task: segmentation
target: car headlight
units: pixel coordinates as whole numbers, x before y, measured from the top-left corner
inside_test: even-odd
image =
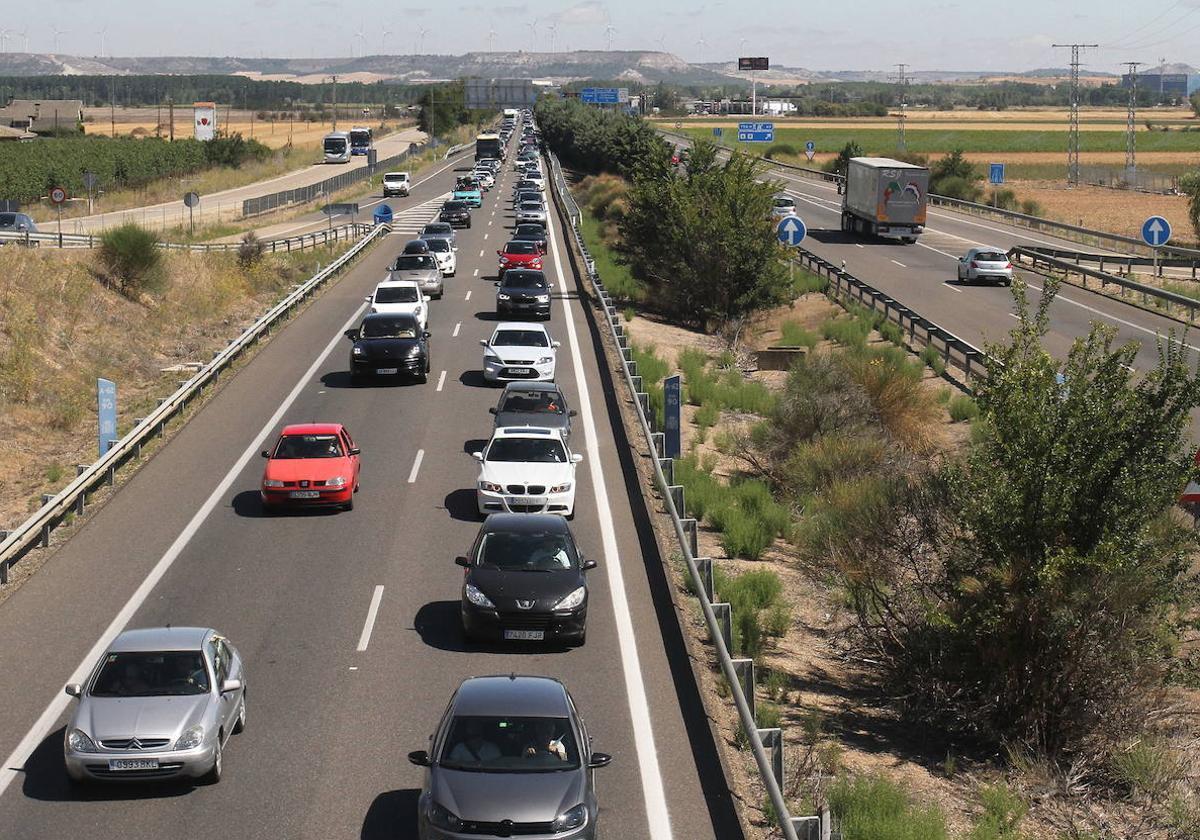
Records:
[[[510,300],[510,295],[505,293],[498,293],[497,298],[500,300]]]
[[[509,262],[508,258],[504,256],[500,256],[499,260],[500,264],[506,264]]]
[[[463,821],[447,809],[434,801],[428,811],[427,816],[430,824],[437,828],[449,831],[457,832],[461,831],[464,826]]]
[[[344,487],[346,483],[345,477],[341,476],[336,476],[326,480],[325,487]]]
[[[197,724],[184,731],[174,745],[174,750],[187,750],[196,748],[201,745],[204,735],[204,729],[203,725]]]
[[[361,355],[366,351],[360,346],[355,345],[352,350],[353,355],[357,356]]]
[[[480,490],[484,492],[501,493],[503,492],[503,488],[501,485],[487,481],[479,481],[478,484]]]
[[[477,606],[485,608],[494,608],[494,604],[490,600],[485,594],[472,584],[466,583],[464,589],[465,596],[469,602]]]
[[[552,823],[552,830],[557,832],[574,829],[581,827],[587,822],[587,810],[585,805],[581,803],[558,816]]]
[[[554,361],[554,356],[544,356],[538,360],[537,364],[541,365],[548,364]]]
[[[414,310],[414,315],[418,317],[420,316],[422,312],[422,308],[421,306],[417,306]]]
[[[552,486],[549,491],[552,494],[568,492],[572,486],[570,482],[566,482],[558,485]]]
[[[284,486],[284,482],[281,480],[267,479],[263,479],[262,486],[266,488],[281,488]]]
[[[97,752],[99,751],[94,741],[85,733],[81,729],[73,728],[69,730],[67,737],[67,745],[69,749],[75,752]]]
[[[549,302],[551,296],[547,295],[538,295],[535,299],[539,302]]]

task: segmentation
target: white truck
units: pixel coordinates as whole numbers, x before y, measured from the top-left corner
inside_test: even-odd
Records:
[[[857,157],[849,159],[845,182],[840,186],[843,196],[841,227],[843,232],[897,239],[907,244],[913,244],[925,228],[930,174],[928,168],[886,158]]]
[[[407,197],[410,192],[410,178],[408,172],[388,172],[383,176],[382,191],[385,198],[394,196]]]

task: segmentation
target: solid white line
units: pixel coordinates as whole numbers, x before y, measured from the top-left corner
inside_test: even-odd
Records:
[[[855,243],[855,246],[860,249],[864,249],[865,246],[859,243]]]
[[[376,619],[384,589],[384,585],[376,585],[374,590],[362,632],[360,636],[356,650],[362,652],[367,650],[370,639]]]
[[[1163,339],[1168,337],[1152,329],[1112,315],[1072,299],[1059,294],[1054,300],[1071,304],[1093,313],[1101,317],[1153,336],[1157,339]],[[1196,352],[1200,352],[1200,347],[1175,340],[1174,344]],[[1028,287],[1036,291],[1041,292],[1043,288],[1028,282]]]
[[[561,301],[572,356],[573,368],[578,389],[579,413],[584,423],[589,468],[601,531],[606,573],[611,593],[618,639],[649,830],[647,835],[655,840],[670,840],[672,833],[646,692],[636,644],[636,637],[627,597],[600,454],[596,424],[591,407],[589,388],[567,294],[568,290],[555,234],[556,224],[548,217],[550,229],[549,239],[562,296]]]
[[[79,683],[84,681],[97,660],[141,607],[211,513],[224,498],[243,470],[259,452],[263,443],[335,348],[343,342],[342,333],[356,323],[366,303],[356,308],[353,315],[336,334],[304,374],[183,529],[64,683]],[[22,769],[33,751],[49,733],[70,702],[70,698],[59,691],[0,768],[0,797]]]
[[[413,466],[408,478],[408,483],[415,483],[423,458],[424,453],[424,449],[418,449]]]
[[[447,371],[443,370],[440,375],[436,388],[436,392],[442,392],[444,384],[446,379]]]
[[[472,293],[473,290],[468,290],[466,293],[464,300],[469,301],[471,297]]]
[[[904,264],[894,259],[889,260],[894,264],[902,268],[906,268],[908,267]]]
[[[461,322],[457,322],[455,326],[452,333],[452,337],[457,337],[459,333],[461,326]]]

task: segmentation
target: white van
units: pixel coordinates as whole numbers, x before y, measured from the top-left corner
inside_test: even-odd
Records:
[[[389,172],[384,175],[383,180],[383,195],[385,198],[395,196],[408,197],[410,190],[410,178],[408,172]]]

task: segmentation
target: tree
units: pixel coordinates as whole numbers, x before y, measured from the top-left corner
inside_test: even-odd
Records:
[[[731,328],[736,332],[746,316],[760,309],[785,301],[789,286],[770,218],[774,187],[759,180],[760,166],[752,157],[735,152],[726,161],[719,161],[711,141],[694,143],[685,174],[642,175],[629,195],[629,208],[621,224],[624,256],[637,276],[647,284],[652,299],[667,318],[701,328]]]
[[[1196,92],[1190,97],[1189,102],[1196,116],[1200,118],[1200,92]]]
[[[978,183],[983,177],[974,164],[966,160],[961,150],[954,150],[932,164],[930,176],[930,192],[936,194],[968,201],[976,201],[983,192]]]
[[[1196,235],[1200,240],[1200,170],[1182,176],[1179,183],[1180,191],[1188,197],[1188,209],[1189,217]]]
[[[848,170],[849,161],[851,158],[863,156],[863,149],[855,142],[851,141],[846,144],[833,161],[831,171],[837,175],[845,176]]]

